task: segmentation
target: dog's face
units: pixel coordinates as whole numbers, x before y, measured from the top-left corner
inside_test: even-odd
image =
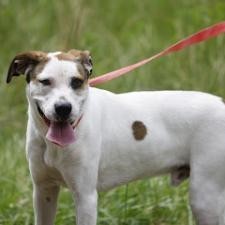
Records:
[[[34,52],[28,52],[17,55],[13,60],[8,71],[7,82],[10,82],[13,76],[17,76],[21,74],[24,74],[28,83],[28,89],[27,93],[29,101],[35,106],[37,111],[42,119],[49,128],[49,135],[54,137],[49,139],[69,139],[67,136],[71,136],[72,129],[75,125],[77,121],[82,114],[82,109],[88,94],[88,79],[92,71],[92,64],[90,55],[88,51],[71,50],[66,53],[58,52],[54,53]],[[63,141],[59,144],[60,140],[51,140],[60,145],[64,146]],[[56,137],[58,133],[62,133],[63,137]]]

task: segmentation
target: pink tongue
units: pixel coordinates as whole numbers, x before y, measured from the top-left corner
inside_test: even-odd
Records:
[[[74,131],[70,123],[66,122],[51,122],[46,135],[46,138],[53,143],[58,145],[62,147],[64,147],[74,142],[75,140],[75,136]]]

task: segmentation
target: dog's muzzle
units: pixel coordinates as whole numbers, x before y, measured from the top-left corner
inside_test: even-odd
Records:
[[[56,121],[52,121],[47,118],[38,103],[36,103],[38,112],[39,112],[40,116],[45,122],[48,127],[48,130],[46,135],[46,139],[55,144],[61,146],[59,147],[64,147],[68,145],[73,143],[75,140],[75,132],[74,130],[78,125],[82,117],[82,115],[75,121],[71,122],[69,121],[69,117],[71,113],[72,109],[72,108],[71,104],[66,103],[55,105],[55,110],[57,118],[58,117]]]

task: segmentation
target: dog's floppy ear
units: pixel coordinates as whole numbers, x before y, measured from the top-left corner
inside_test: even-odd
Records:
[[[86,72],[87,72],[87,76],[89,77],[92,73],[92,67],[93,65],[91,56],[89,51],[87,50],[83,51],[75,50],[77,49],[73,49],[68,52],[68,53],[73,55],[74,57],[75,55],[75,59],[79,61],[83,66]]]
[[[15,56],[10,65],[8,71],[6,82],[9,83],[11,80],[13,76],[26,75],[26,79],[28,83],[30,79],[30,73],[38,63],[42,62],[47,60],[47,55],[45,52],[37,51],[27,51],[29,52],[24,52],[19,54]]]

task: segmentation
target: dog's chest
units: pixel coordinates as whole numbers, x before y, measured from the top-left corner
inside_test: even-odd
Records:
[[[58,184],[56,185],[61,185],[66,186],[64,179],[61,173],[62,158],[62,154],[59,152],[63,150],[61,150],[59,151],[55,149],[53,149],[49,148],[51,149],[46,149],[46,150],[43,156],[44,162],[47,169],[46,168],[46,172],[48,175],[49,179],[51,179],[51,182]]]
[[[61,149],[57,149],[57,147],[47,146],[46,151],[44,153],[44,161],[46,165],[47,166],[53,168],[59,168],[60,164],[62,160],[62,156],[61,151],[62,151]]]

